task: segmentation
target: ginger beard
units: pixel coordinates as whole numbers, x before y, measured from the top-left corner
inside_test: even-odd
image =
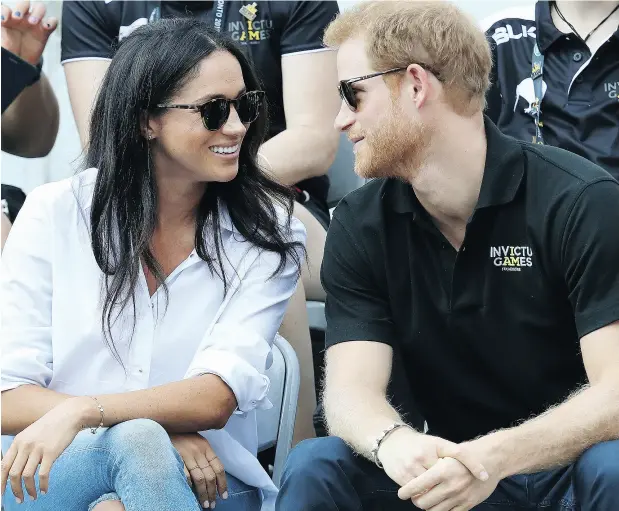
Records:
[[[387,114],[377,123],[378,127],[365,133],[362,145],[356,153],[355,164],[355,171],[361,178],[400,178],[408,180],[412,177],[411,172],[417,173],[424,163],[431,140],[431,130],[422,121],[409,118],[399,110],[394,100]]]

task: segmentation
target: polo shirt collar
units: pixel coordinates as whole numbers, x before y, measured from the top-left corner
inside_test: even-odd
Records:
[[[539,49],[543,54],[556,41],[566,34],[558,30],[554,24],[551,13],[551,7],[553,2],[544,0],[536,3],[535,11],[536,33],[536,39]]]
[[[476,210],[487,207],[501,205],[509,203],[514,199],[522,181],[524,173],[524,160],[520,143],[510,137],[503,135],[488,117],[484,116],[487,145],[485,168]]]
[[[506,204],[514,199],[522,181],[524,173],[524,162],[521,148],[519,143],[510,137],[503,135],[487,116],[484,117],[487,145],[485,166],[480,193],[476,209]],[[394,178],[387,192],[387,201],[394,212],[402,214],[412,213],[416,217],[424,211],[409,183]]]
[[[394,212],[401,214],[408,214],[412,213],[415,216],[421,212],[422,208],[410,184],[399,179],[393,179],[389,191],[388,203],[392,208]]]

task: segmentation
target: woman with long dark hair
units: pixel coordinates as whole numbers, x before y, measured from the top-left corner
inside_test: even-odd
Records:
[[[3,439],[2,485],[5,509],[55,510],[111,509],[173,511],[197,510],[203,507],[243,510],[269,507],[277,490],[257,460],[256,409],[268,407],[268,379],[264,374],[273,341],[298,278],[305,250],[303,226],[291,216],[292,198],[288,189],[269,180],[256,164],[256,155],[267,129],[264,95],[246,58],[233,43],[198,20],[176,18],[143,26],[121,42],[109,68],[93,111],[86,170],[67,180],[42,186],[30,194],[7,242],[2,263],[2,433],[17,436]]]

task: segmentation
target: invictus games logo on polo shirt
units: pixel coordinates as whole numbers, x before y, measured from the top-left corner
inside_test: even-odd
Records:
[[[490,247],[490,257],[495,267],[500,267],[504,271],[521,271],[521,268],[532,267],[532,259],[533,253],[531,248],[526,246],[499,246],[495,247]]]
[[[608,97],[612,99],[619,99],[619,82],[610,82],[604,84],[604,90],[608,93]]]
[[[257,44],[261,41],[269,39],[273,28],[273,21],[269,19],[259,19],[257,2],[242,6],[239,11],[247,21],[228,22],[228,32],[233,39],[242,43]]]

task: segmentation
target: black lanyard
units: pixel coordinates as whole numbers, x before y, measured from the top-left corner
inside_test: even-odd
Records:
[[[591,36],[619,9],[619,4],[596,26],[593,30],[592,29],[586,37],[582,38],[571,23],[566,19],[560,10],[555,0],[551,5],[550,8],[554,5],[555,10],[557,14],[568,26],[576,36],[586,43]]]
[[[531,104],[530,108],[528,112],[533,118],[535,126],[535,133],[532,140],[533,143],[543,145],[544,143],[541,128],[544,126],[540,119],[541,109],[541,105],[543,94],[543,79],[542,81],[544,62],[544,56],[539,50],[537,43],[535,43],[532,55],[532,65],[531,78],[533,83],[534,93],[534,100]]]

